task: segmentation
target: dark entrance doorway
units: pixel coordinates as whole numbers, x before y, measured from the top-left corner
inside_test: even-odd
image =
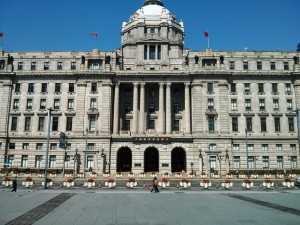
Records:
[[[148,148],[145,150],[144,157],[144,172],[150,172],[155,171],[159,172],[159,154],[157,149],[155,148]]]
[[[186,170],[186,154],[184,150],[185,149],[179,148],[175,148],[172,150],[171,157],[171,168],[172,172],[183,172],[181,171]]]
[[[131,172],[132,166],[132,153],[130,149],[126,147],[124,148],[120,148],[117,153],[117,172]]]

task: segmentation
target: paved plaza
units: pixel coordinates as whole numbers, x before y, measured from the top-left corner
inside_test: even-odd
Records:
[[[237,224],[286,225],[298,225],[300,220],[300,189],[258,189],[246,190],[236,189],[226,190],[222,189],[214,190],[170,188],[161,190],[159,194],[152,194],[149,190],[139,187],[135,189],[117,188],[112,189],[104,188],[85,189],[81,188],[67,189],[46,189],[39,188],[31,189],[19,188],[17,192],[10,192],[10,188],[0,188],[0,224],[70,225],[87,225],[91,224],[112,225],[200,225],[204,224],[231,225]]]

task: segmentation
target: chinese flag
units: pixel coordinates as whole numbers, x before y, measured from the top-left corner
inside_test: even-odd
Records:
[[[0,33],[0,38],[3,38],[4,37],[4,33]]]
[[[97,37],[98,33],[97,35],[97,32],[93,33],[91,33],[91,36],[96,37]]]
[[[209,35],[209,34],[206,30],[204,33],[205,38],[206,37],[210,36]]]

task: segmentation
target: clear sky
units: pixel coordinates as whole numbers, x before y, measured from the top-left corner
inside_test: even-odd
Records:
[[[17,51],[70,51],[91,50],[97,46],[100,50],[114,50],[122,46],[120,34],[123,20],[127,22],[132,14],[141,7],[144,0],[0,0],[0,33],[4,32],[3,48],[6,52],[10,50]],[[166,8],[176,15],[178,21],[183,20],[185,27],[185,47],[195,50],[204,50],[207,46],[207,41],[202,33],[208,29],[210,40],[210,47],[215,50],[259,50],[272,50],[295,51],[297,45],[300,41],[300,0],[162,0]],[[90,34],[98,31],[98,44]]]

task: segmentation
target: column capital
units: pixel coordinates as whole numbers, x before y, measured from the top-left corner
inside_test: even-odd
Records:
[[[141,82],[143,83],[140,83],[141,87],[145,87],[146,83],[145,82]]]
[[[171,83],[166,83],[166,86],[169,87],[173,84]]]
[[[120,83],[118,82],[113,84],[117,87],[121,86],[120,85]]]
[[[140,84],[138,82],[134,82],[133,85],[134,86],[138,86]]]
[[[192,85],[188,82],[186,82],[184,83],[185,87]]]
[[[159,84],[160,87],[164,87],[165,83],[161,82]]]

